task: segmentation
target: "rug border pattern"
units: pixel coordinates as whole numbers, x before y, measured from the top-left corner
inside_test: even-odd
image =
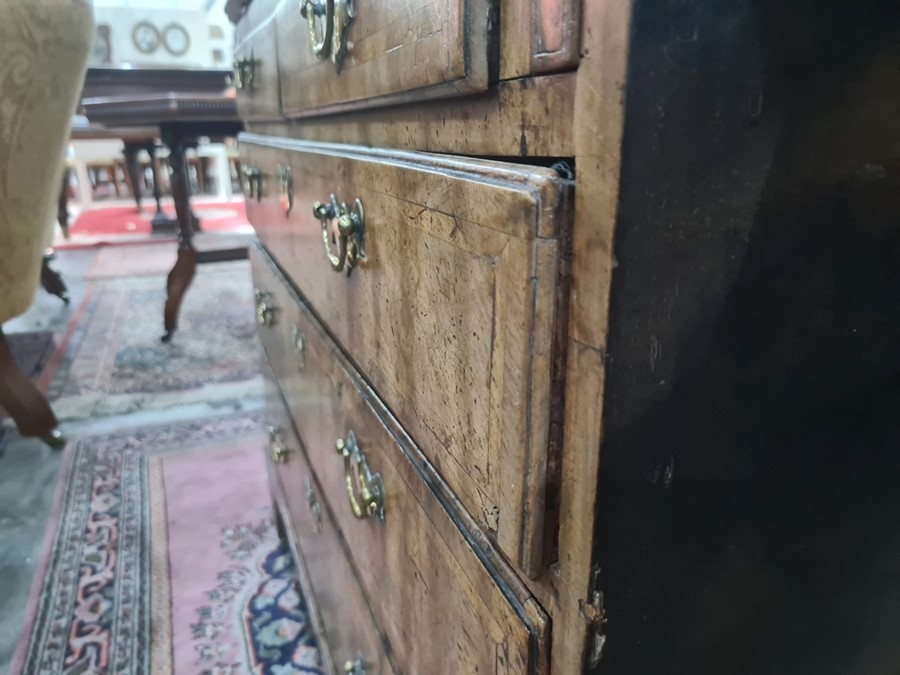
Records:
[[[24,626],[20,639],[27,643],[21,670],[26,673],[63,673],[68,633],[60,628],[55,617],[72,617],[75,600],[74,584],[84,547],[84,536],[91,497],[94,472],[103,445],[118,443],[118,451],[114,451],[122,461],[122,470],[136,468],[133,463],[190,446],[201,447],[258,433],[265,428],[266,416],[263,411],[239,416],[218,416],[143,427],[126,432],[118,431],[77,440],[70,445],[71,461],[63,464],[59,479],[65,485],[60,508],[47,526],[55,532],[47,559],[39,562],[37,569],[44,569],[41,596],[29,625]],[[142,548],[150,545],[150,513],[146,498],[148,493],[147,472],[138,472],[139,480],[121,482],[121,520],[131,516],[140,526],[124,533],[118,547],[116,592],[119,597],[113,630],[123,637],[134,637],[123,641],[131,644],[131,648],[123,648],[116,639],[108,662],[112,671],[144,675],[153,669],[145,657],[150,648],[151,626],[151,606],[137,584],[149,582],[150,558],[139,554]],[[123,601],[123,594],[130,594],[130,601]]]

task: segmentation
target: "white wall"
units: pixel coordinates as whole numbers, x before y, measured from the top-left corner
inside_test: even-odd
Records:
[[[116,6],[105,6],[95,3],[95,23],[109,25],[112,63],[108,64],[91,63],[108,67],[132,66],[137,67],[230,68],[232,60],[233,28],[222,10],[208,12],[204,9],[161,9],[158,4],[154,7]],[[135,25],[144,20],[155,26],[161,37],[169,24],[176,23],[186,28],[190,38],[189,48],[184,55],[177,56],[170,53],[161,42],[159,46],[152,54],[144,54],[135,46],[132,36]],[[221,37],[211,35],[211,26],[218,26]],[[214,50],[221,52],[221,60],[217,62],[214,57]]]

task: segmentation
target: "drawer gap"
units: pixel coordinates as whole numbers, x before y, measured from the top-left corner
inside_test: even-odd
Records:
[[[561,178],[574,181],[576,168],[576,158],[566,156],[536,156],[528,155],[527,142],[521,149],[526,155],[479,155],[460,153],[453,153],[459,157],[470,157],[474,159],[511,163],[522,165],[553,169],[559,174]]]

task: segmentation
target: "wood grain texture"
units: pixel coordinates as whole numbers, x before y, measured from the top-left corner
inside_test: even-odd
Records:
[[[236,23],[234,37],[236,46],[241,46],[263,25],[271,21],[278,7],[282,0],[253,0],[247,3],[243,14]]]
[[[609,293],[622,151],[623,97],[628,51],[631,0],[600,3],[547,0],[509,0],[500,6],[499,83],[463,97],[427,102],[428,90],[412,89],[388,99],[362,98],[357,103],[416,102],[407,106],[345,112],[342,102],[298,111],[303,119],[251,125],[253,132],[323,143],[315,152],[295,148],[292,161],[297,205],[288,219],[276,194],[248,206],[248,213],[271,249],[334,336],[404,426],[473,519],[506,558],[536,578],[522,581],[553,619],[553,650],[540,652],[552,674],[570,675],[584,671],[590,613],[584,609],[590,583],[603,406]],[[561,267],[558,238],[520,226],[528,203],[498,199],[496,177],[448,178],[449,164],[420,165],[405,178],[409,160],[325,147],[328,142],[490,157],[575,158],[577,170],[573,230],[572,290],[565,319],[558,310],[565,297],[550,300],[557,285],[538,285],[528,304],[525,279],[543,277],[537,270]],[[347,202],[359,196],[380,215],[377,234],[366,242],[369,260],[348,279],[330,272],[320,250],[319,230],[305,201],[325,199],[331,191]],[[521,429],[522,406],[541,412],[549,410],[552,362],[566,341],[562,450],[552,479],[545,463],[535,468],[517,450],[497,445],[497,436]],[[515,473],[515,489],[530,493],[545,479],[559,483],[557,558],[550,567],[521,565],[522,547],[533,549],[538,529],[518,529],[518,539],[505,535],[509,509],[516,508],[506,479]],[[342,402],[327,410],[314,403],[310,414],[366,426],[365,418]],[[249,148],[253,161],[273,176],[285,153],[260,144]],[[567,330],[541,338],[523,362],[521,339],[547,320],[556,330],[563,319]],[[494,672],[517,672],[502,648],[495,655]],[[401,83],[421,63],[409,58],[392,77]],[[322,432],[310,452],[333,453],[333,441]],[[392,625],[408,642],[417,643],[409,620]],[[573,17],[582,34],[563,34],[572,21],[554,26],[556,15]],[[405,500],[412,499],[402,471],[390,470]],[[510,393],[523,387],[533,399],[509,407]],[[529,424],[552,428],[554,420],[528,414]],[[336,376],[319,380],[320,391],[337,390]],[[380,549],[362,534],[359,545],[367,555]],[[386,39],[368,43],[374,54],[392,43]],[[494,364],[512,359],[518,364],[515,374]],[[532,325],[513,319],[531,306]],[[368,440],[380,455],[379,432],[374,428]],[[528,522],[530,510],[519,508],[519,522]],[[578,72],[528,76],[578,67]],[[504,330],[487,335],[482,327],[489,324]],[[402,523],[419,538],[415,520]],[[294,393],[300,402],[316,388]],[[439,306],[426,304],[429,298],[443,298]],[[471,301],[488,296],[492,303]],[[546,395],[539,384],[546,377]]]
[[[274,13],[267,20],[246,36],[235,50],[235,59],[245,58],[252,61],[252,82],[245,82],[242,88],[236,89],[236,102],[240,117],[245,120],[271,120],[281,118],[281,97]]]
[[[369,150],[364,148],[286,142],[244,135],[241,148],[246,163],[273,177],[279,163],[293,166],[295,207],[287,218],[278,195],[268,190],[260,201],[248,200],[248,218],[327,325],[484,528],[491,532],[501,550],[527,574],[535,576],[542,570],[545,476],[547,457],[557,262],[556,237],[568,195],[568,185],[552,171],[540,168],[423,154]],[[327,200],[330,192],[348,203],[360,197],[367,208],[366,261],[350,276],[334,273],[324,257],[320,223],[312,215],[312,203]]]
[[[324,501],[318,500],[323,510],[319,520],[312,515],[306,498],[307,484],[317,497],[321,491],[302,448],[295,434],[277,385],[272,378],[271,372],[267,372],[267,410],[271,423],[280,429],[289,454],[286,463],[275,464],[268,460],[270,480],[276,505],[285,527],[285,532],[297,564],[302,589],[310,611],[310,618],[319,640],[325,672],[343,672],[344,664],[362,657],[369,675],[387,675],[395,671],[384,649],[380,633],[370,612],[356,574],[341,542],[340,536]]]
[[[322,497],[327,501],[348,546],[375,617],[388,638],[398,670],[409,673],[547,673],[550,624],[546,616],[431,467],[375,395],[361,380],[322,328],[285,285],[264,253],[252,252],[255,284],[272,293],[279,310],[276,326],[262,330],[263,342],[322,488]],[[386,489],[385,522],[354,519],[347,501],[343,460],[335,451],[335,441],[353,429],[372,470],[380,473]],[[293,334],[305,336],[306,358],[299,361],[293,350]],[[289,472],[290,458],[282,471]]]
[[[574,68],[578,65],[579,53],[581,0],[504,0],[500,5],[500,79],[504,80]]]
[[[485,93],[464,98],[429,102],[412,106],[272,123],[250,123],[250,129],[259,134],[308,140],[468,155],[524,157],[570,157],[575,155],[572,121],[574,117],[575,73],[566,73],[499,83]]]
[[[576,194],[576,226],[573,231],[572,337],[580,342],[598,349],[605,348],[608,301],[612,259],[612,242],[619,191],[624,115],[624,89],[626,77],[630,0],[618,0],[612,3],[588,4],[585,8],[584,35],[584,54],[576,82],[575,137],[579,183],[586,186]]]
[[[485,90],[488,86],[490,3],[486,0],[396,0],[389,3],[356,3],[356,17],[347,31],[347,53],[339,68],[329,59],[319,59],[314,53],[306,20],[301,16],[297,2],[284,3],[278,10],[279,58],[283,65],[282,86],[285,112],[291,116],[395,102],[450,96]]]
[[[584,4],[582,54],[576,87],[575,127],[577,178],[573,231],[572,293],[570,301],[568,362],[561,490],[558,569],[554,583],[559,605],[553,616],[556,638],[552,655],[552,672],[564,675],[582,672],[587,651],[588,617],[583,611],[591,580],[592,546],[602,420],[610,282],[613,268],[612,245],[618,197],[624,115],[624,99],[631,0]]]

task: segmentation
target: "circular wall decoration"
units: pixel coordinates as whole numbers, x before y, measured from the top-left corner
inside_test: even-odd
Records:
[[[159,48],[161,40],[159,32],[154,25],[146,21],[140,21],[134,27],[132,33],[132,40],[135,46],[141,53],[150,54],[154,52]]]
[[[176,23],[171,23],[163,30],[163,42],[166,50],[175,56],[180,56],[185,54],[188,50],[190,46],[190,39],[189,34],[186,28],[180,24]]]

